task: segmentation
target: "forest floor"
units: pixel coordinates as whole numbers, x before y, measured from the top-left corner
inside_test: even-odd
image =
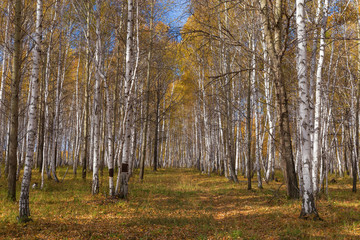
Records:
[[[344,177],[329,185],[329,198],[321,197],[317,202],[318,211],[323,221],[299,220],[300,208],[300,200],[290,200],[286,198],[285,186],[278,182],[268,184],[264,183],[264,189],[258,190],[254,181],[254,190],[248,191],[244,178],[238,185],[229,182],[226,178],[214,175],[210,176],[204,175],[194,170],[184,169],[161,169],[157,172],[146,170],[144,182],[139,182],[137,175],[131,178],[129,199],[125,201],[107,197],[107,176],[101,176],[101,193],[95,197],[90,194],[91,182],[90,173],[85,183],[79,176],[75,179],[69,172],[62,183],[47,181],[44,189],[31,189],[30,204],[33,221],[26,224],[20,224],[15,220],[18,213],[18,202],[13,203],[6,199],[7,184],[3,176],[0,180],[0,239],[360,239],[360,194],[351,194],[351,179]],[[39,173],[34,169],[32,182],[39,182]],[[57,171],[61,179],[66,169],[62,168]]]

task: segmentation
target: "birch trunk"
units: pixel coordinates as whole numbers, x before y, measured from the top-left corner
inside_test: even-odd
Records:
[[[102,52],[101,45],[101,31],[100,27],[101,7],[101,0],[96,0],[96,38],[95,61],[96,66],[95,75],[94,98],[94,137],[93,160],[93,171],[92,190],[92,194],[94,195],[99,193],[99,160],[100,136],[100,117],[101,111],[100,94],[101,96],[100,89],[100,83],[101,79],[100,79],[102,63],[101,50]]]
[[[38,126],[37,148],[36,151],[37,152],[36,159],[37,165],[39,168],[40,175],[41,174],[43,165],[43,158],[44,138],[44,114],[43,95],[44,83],[45,82],[41,81],[39,83],[40,87],[39,94],[39,108],[38,110],[39,114],[38,119],[39,117]],[[44,71],[45,67],[43,65],[42,67],[42,75],[44,78]]]
[[[81,131],[80,111],[79,92],[79,75],[80,71],[81,55],[79,50],[78,66],[77,64],[77,68],[76,73],[75,94],[75,100],[76,120],[76,124],[75,135],[76,133],[75,140],[74,152],[73,163],[73,173],[75,177],[77,174],[77,168],[79,160],[79,157],[77,149],[80,144],[80,141]]]
[[[309,79],[310,83],[309,88],[310,99],[310,104],[313,104],[313,97],[314,81],[316,69],[316,58],[318,46],[318,28],[321,10],[321,4],[322,6],[321,0],[317,0],[317,4],[314,22],[315,28],[314,28],[312,44],[311,55],[310,68]],[[312,113],[313,115],[313,109],[311,109]],[[312,117],[313,117],[311,114],[311,118],[313,121]]]
[[[279,144],[280,160],[284,170],[284,176],[287,187],[287,195],[291,198],[298,198],[299,194],[297,177],[296,177],[292,147],[288,106],[288,98],[285,86],[285,81],[282,70],[282,60],[285,53],[283,44],[284,20],[284,13],[286,5],[283,0],[276,0],[271,9],[267,0],[261,0],[261,12],[263,16],[263,22],[266,42],[268,49],[269,56],[271,60],[272,71],[274,80],[276,97],[277,115],[279,127]]]
[[[250,190],[252,189],[251,182],[252,169],[251,158],[251,140],[252,136],[251,125],[251,71],[249,71],[248,85],[247,94],[247,120],[246,118],[247,124],[247,149],[248,147],[247,152],[246,172],[247,178],[247,189]]]
[[[162,118],[162,122],[161,131],[162,135],[161,138],[160,155],[160,163],[163,168],[165,167],[164,160],[164,141],[165,135],[164,137],[165,131],[165,121],[166,103],[166,99],[163,100]],[[193,151],[195,154],[196,150],[195,149],[196,145],[194,142],[193,147]],[[195,135],[195,131],[193,131],[193,135]],[[193,156],[196,158],[196,155]]]
[[[4,176],[7,177],[8,177],[9,171],[9,162],[10,146],[10,131],[11,121],[11,117],[8,117],[6,132],[6,154],[5,159]]]
[[[321,100],[322,92],[321,94],[322,82],[322,70],[324,61],[325,49],[325,37],[327,21],[328,1],[329,0],[325,0],[325,3],[323,9],[323,18],[321,23],[320,42],[319,57],[316,75],[315,103],[314,131],[313,148],[313,154],[312,171],[311,176],[312,174],[312,180],[313,192],[315,196],[318,192],[318,173],[319,161],[321,161],[321,141],[320,137],[321,129]]]
[[[86,53],[85,74],[85,90],[84,103],[85,111],[84,116],[83,137],[83,142],[82,163],[82,177],[85,181],[86,177],[87,169],[88,154],[89,128],[89,97],[90,65],[90,18],[91,4],[89,0],[87,3],[86,28],[85,32],[86,44],[87,44],[86,49]]]
[[[45,113],[44,120],[45,118],[44,129],[44,136],[45,142],[44,140],[43,158],[44,156],[43,165],[44,166],[45,166],[48,178],[49,180],[51,177],[50,172],[48,166],[51,161],[49,161],[49,151],[51,147],[50,138],[50,115],[48,99],[49,97],[49,87],[50,77],[51,67],[50,69],[51,62],[50,58],[51,56],[53,35],[55,27],[55,22],[57,17],[57,13],[59,2],[58,0],[57,0],[55,4],[54,11],[54,15],[52,21],[52,25],[50,29],[50,33],[48,46],[46,58],[45,77],[45,88],[44,97]],[[41,177],[41,189],[43,188],[44,184],[44,167],[43,167]]]
[[[210,136],[209,131],[210,131],[209,127],[208,112],[207,114],[206,103],[206,92],[204,86],[204,77],[202,73],[203,70],[200,70],[200,78],[202,97],[203,116],[204,126],[204,138],[205,136],[204,145],[204,167],[208,174],[210,174]],[[219,120],[221,118],[220,114],[219,116]],[[222,129],[220,126],[220,131],[222,131]]]
[[[358,66],[357,72],[358,70],[358,83],[356,109],[356,116],[355,120],[356,132],[356,160],[357,164],[356,165],[357,172],[359,175],[359,166],[360,162],[359,160],[360,152],[359,133],[359,126],[360,102],[360,82],[359,78],[360,74],[360,45],[358,45]],[[358,9],[357,14],[357,34],[359,40],[360,38],[360,9]],[[352,180],[355,182],[355,192],[356,190],[356,180]],[[360,0],[358,0],[358,8],[360,5]],[[360,174],[359,176],[358,175],[360,181]],[[354,178],[356,177],[355,175]]]
[[[145,117],[144,126],[143,128],[142,151],[140,163],[140,172],[139,176],[140,180],[143,180],[144,174],[145,162],[146,158],[147,138],[149,121],[149,117],[150,95],[150,82],[151,64],[152,54],[153,36],[153,32],[154,4],[154,0],[152,0],[150,4],[151,12],[149,25],[150,39],[149,52],[148,50],[147,63],[146,84],[146,96]]]
[[[109,193],[110,197],[115,195],[113,178],[114,174],[114,141],[113,130],[114,120],[113,122],[114,109],[113,104],[114,106],[113,100],[111,96],[109,86],[107,82],[107,78],[105,76],[104,81],[105,90],[106,98],[106,116],[107,138],[107,144],[108,160],[109,182]]]
[[[319,22],[321,10],[322,3],[322,0],[317,0],[317,4],[314,22],[314,28],[312,44],[311,55],[310,65],[309,82],[309,93],[310,121],[310,125],[311,131],[310,135],[312,143],[312,155],[314,152],[314,141],[313,143],[314,137],[314,105],[314,88],[316,88],[316,81],[315,83],[314,79],[316,76],[316,61],[317,57],[318,41],[319,36],[318,33]]]
[[[10,15],[11,17],[10,10],[11,1],[8,1],[6,12],[7,15],[5,27],[4,46],[2,50],[3,54],[1,64],[1,73],[0,94],[0,120],[2,123],[0,126],[1,128],[1,125],[6,125],[5,119],[3,119],[3,110],[4,98],[6,79],[7,67],[8,53],[7,46],[8,48],[9,39],[9,35]],[[0,153],[0,163],[3,156],[2,147],[1,142],[0,145],[1,148]],[[0,177],[1,175],[1,170],[0,172]]]
[[[155,109],[155,121],[154,138],[153,163],[153,171],[157,171],[158,165],[158,141],[159,117],[160,99],[160,89],[157,89],[157,93]],[[158,86],[159,88],[159,83]]]
[[[297,67],[299,86],[299,100],[300,134],[301,143],[302,165],[303,180],[302,199],[302,208],[300,216],[302,218],[310,218],[318,219],[319,217],[315,205],[315,201],[311,184],[311,174],[310,170],[311,164],[311,143],[309,127],[310,127],[310,111],[309,107],[308,84],[306,76],[307,72],[306,57],[306,33],[304,17],[305,13],[304,9],[305,5],[305,0],[296,0],[296,13],[297,35],[298,44],[297,45],[298,50],[297,55]]]
[[[226,117],[227,123],[227,140],[226,138],[228,149],[228,162],[229,172],[232,182],[239,183],[238,179],[235,173],[235,161],[234,142],[233,119],[233,109],[232,104],[233,100],[232,91],[232,86],[231,79],[229,75],[231,70],[230,61],[230,51],[229,47],[226,43],[224,46],[225,49],[224,54],[224,68],[226,72],[225,78],[226,86],[225,84],[226,94],[226,109],[227,113]],[[225,0],[224,4],[225,10],[225,25],[228,30],[229,28],[229,19],[227,6],[227,2]]]
[[[62,63],[62,32],[61,30],[59,37],[59,44],[57,70],[56,84],[55,109],[55,113],[53,123],[53,135],[52,133],[53,139],[52,148],[51,153],[52,153],[50,165],[51,167],[51,172],[55,181],[59,183],[58,177],[57,179],[56,169],[57,163],[61,159],[57,159],[58,149],[59,145],[61,145],[61,143],[59,144],[60,114],[60,105],[61,79],[62,67],[61,69]],[[60,11],[60,16],[62,16],[64,5],[62,5]],[[61,22],[59,26],[62,26]]]
[[[31,177],[32,166],[34,154],[35,141],[37,129],[37,109],[39,81],[39,74],[41,51],[42,25],[41,27],[42,17],[42,0],[37,0],[36,17],[36,31],[34,37],[35,45],[33,52],[33,62],[31,78],[31,98],[29,108],[28,118],[27,135],[27,146],[24,173],[22,181],[19,205],[19,221],[24,222],[28,221],[30,216],[29,197],[29,192]]]
[[[119,85],[120,59],[121,58],[117,57],[117,64],[115,82],[115,90],[113,94],[113,102],[114,100],[113,109],[113,116],[111,129],[112,147],[111,151],[113,154],[112,160],[109,155],[109,161],[112,161],[113,167],[113,169],[111,173],[110,170],[111,168],[108,169],[109,173],[109,188],[113,187],[113,194],[111,195],[115,196],[116,194],[116,190],[113,185],[112,187],[111,184],[111,175],[113,179],[114,171],[115,167],[116,169],[117,159],[117,155],[115,151],[115,146],[116,134],[115,129],[117,125],[117,113],[118,107],[117,109],[118,104],[116,103],[119,101],[116,101],[118,92]],[[120,46],[118,42],[118,56],[120,52]]]
[[[255,142],[255,165],[257,174],[258,188],[260,189],[264,188],[262,186],[261,172],[260,159],[261,150],[260,152],[260,134],[259,127],[260,129],[259,119],[259,115],[258,94],[258,87],[256,83],[256,66],[255,45],[254,32],[251,37],[251,48],[253,52],[252,56],[251,57],[251,79],[252,93],[251,95],[252,101],[251,101],[255,116],[254,115],[255,121],[255,133],[256,137]]]
[[[24,108],[25,113],[23,119],[23,125],[22,123],[23,132],[21,148],[20,152],[20,156],[17,157],[18,165],[16,175],[16,181],[18,181],[20,176],[20,171],[22,167],[23,163],[25,163],[26,156],[27,136],[27,129],[28,117],[26,113],[29,111],[29,107],[30,105],[32,88],[31,84],[32,84],[30,80],[29,86],[29,90],[27,100],[25,106],[25,110]]]
[[[132,92],[133,78],[133,48],[133,0],[128,0],[128,14],[127,29],[126,52],[125,80],[125,92],[124,96],[125,100],[125,106],[124,129],[124,143],[122,155],[121,178],[121,183],[119,195],[120,198],[127,198],[128,192],[129,169],[129,165],[131,157],[131,149],[132,129],[134,124],[133,117],[134,102],[131,96]]]
[[[268,144],[267,148],[268,154],[267,164],[265,177],[265,181],[268,182],[274,179],[274,169],[275,153],[274,149],[275,143],[274,144],[275,132],[275,121],[273,117],[272,111],[272,88],[270,85],[269,67],[267,65],[269,64],[269,60],[267,50],[266,42],[264,40],[263,44],[264,52],[264,59],[265,63],[264,70],[264,77],[265,95],[266,111],[268,123],[269,132],[268,135]]]

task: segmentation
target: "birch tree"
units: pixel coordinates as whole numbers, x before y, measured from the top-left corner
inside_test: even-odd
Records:
[[[43,166],[41,176],[41,190],[44,186],[44,169],[46,169],[47,175],[49,180],[51,177],[50,172],[48,166],[51,161],[49,155],[51,147],[50,136],[50,109],[49,104],[50,106],[49,99],[50,86],[51,64],[51,55],[53,47],[53,38],[54,32],[56,25],[57,13],[59,4],[59,0],[57,0],[54,7],[54,11],[53,18],[51,23],[49,37],[47,50],[46,55],[44,79],[45,84],[44,95],[44,103],[45,107],[44,120],[45,118],[44,127],[44,139],[43,158],[44,158],[43,162]]]
[[[99,178],[98,174],[99,168],[99,163],[100,131],[100,113],[101,109],[100,98],[100,79],[102,63],[101,48],[101,31],[100,27],[101,21],[100,16],[101,18],[101,8],[102,0],[96,0],[96,17],[95,15],[96,21],[96,39],[95,60],[96,68],[95,75],[94,98],[94,137],[93,160],[93,175],[92,190],[92,194],[99,194]]]
[[[272,86],[270,82],[269,66],[269,61],[266,43],[265,38],[262,42],[264,54],[264,77],[263,75],[264,80],[265,96],[266,111],[268,123],[268,143],[267,150],[268,152],[267,167],[265,175],[265,181],[267,182],[274,179],[274,171],[275,151],[274,147],[275,143],[274,144],[275,134],[275,120],[272,113],[273,108],[272,103]],[[262,28],[262,35],[264,39],[264,32]]]
[[[9,56],[8,49],[9,39],[9,35],[10,29],[9,29],[11,18],[11,12],[10,14],[11,7],[11,3],[12,2],[8,1],[7,6],[5,13],[7,15],[6,20],[5,27],[4,40],[2,52],[3,52],[1,64],[0,95],[0,120],[2,123],[0,126],[0,128],[3,127],[5,128],[6,125],[3,113],[4,98],[5,94],[5,89],[7,73],[7,63]],[[1,148],[0,155],[0,163],[3,156],[3,154],[2,149]],[[0,147],[3,144],[0,140]],[[1,168],[0,170],[0,177],[1,175]],[[0,139],[2,137],[0,133]]]
[[[358,46],[358,50],[357,54],[358,60],[357,70],[358,74],[358,83],[356,109],[356,116],[355,120],[356,134],[355,133],[356,140],[356,156],[357,168],[357,173],[359,176],[359,182],[360,180],[360,173],[359,169],[360,159],[360,153],[359,126],[360,122],[359,124],[360,118],[359,120],[360,108],[360,82],[359,78],[360,74],[360,43]],[[358,0],[357,5],[358,9],[357,14],[357,36],[359,40],[360,38],[360,0]],[[356,192],[356,177],[357,176],[353,175],[353,192]]]
[[[148,123],[149,117],[150,95],[150,86],[151,64],[152,54],[153,36],[153,32],[154,10],[154,0],[151,0],[150,5],[150,15],[149,24],[150,40],[148,53],[147,60],[147,68],[146,79],[145,88],[146,86],[145,93],[146,98],[145,101],[145,118],[143,130],[142,149],[142,151],[140,163],[140,172],[139,177],[142,181],[143,180],[144,174],[145,162],[146,158],[147,138],[149,122]]]
[[[306,55],[306,42],[305,15],[305,0],[296,0],[296,15],[297,37],[297,67],[299,86],[299,106],[300,128],[300,135],[301,143],[303,184],[302,197],[302,207],[300,217],[303,218],[307,218],[311,217],[315,219],[319,217],[316,209],[313,189],[311,183],[311,151],[310,126],[310,117],[309,102],[308,89]]]
[[[133,63],[133,4],[133,0],[127,0],[128,6],[127,14],[128,12],[127,25],[126,52],[125,73],[125,82],[124,87],[125,91],[124,95],[125,103],[124,130],[124,144],[122,154],[121,179],[121,183],[119,195],[120,198],[127,198],[128,192],[129,169],[129,165],[131,158],[131,150],[132,128],[134,127],[133,112],[134,108],[133,104],[134,104],[132,97],[133,77],[134,72]]]
[[[82,177],[85,181],[86,177],[87,167],[88,156],[89,156],[88,152],[89,130],[89,96],[90,66],[90,25],[91,21],[90,17],[91,9],[91,5],[90,1],[87,1],[86,8],[86,28],[84,31],[85,36],[86,40],[86,51],[85,80],[85,84],[84,107],[85,108],[84,115],[83,137],[83,141],[82,160]]]
[[[232,84],[231,79],[229,75],[231,70],[230,61],[231,58],[230,53],[230,48],[226,43],[224,46],[224,68],[226,72],[225,79],[226,103],[225,101],[226,107],[226,113],[227,127],[226,131],[227,139],[226,138],[227,143],[228,159],[228,164],[230,177],[235,183],[239,183],[237,176],[235,173],[235,155],[234,146],[233,123],[233,110],[232,99],[233,101],[232,93],[233,89],[232,88]],[[225,14],[225,26],[228,30],[230,25],[229,22],[228,6],[226,1],[224,2]]]
[[[285,29],[284,28],[284,19],[289,20],[285,15],[286,11],[287,11],[285,1],[281,0],[277,0],[273,3],[268,0],[261,0],[260,4],[263,24],[264,28],[266,44],[268,48],[268,51],[271,62],[271,67],[275,90],[276,98],[277,116],[279,128],[279,143],[280,161],[283,166],[284,170],[285,181],[287,186],[287,195],[291,198],[298,198],[299,194],[298,187],[298,183],[295,171],[294,161],[293,157],[291,136],[288,103],[288,98],[285,86],[285,80],[283,74],[282,63],[286,48],[286,39],[283,39]]]
[[[58,56],[57,69],[56,82],[55,103],[55,107],[54,111],[55,111],[53,122],[53,131],[52,136],[53,140],[51,148],[51,160],[50,164],[51,168],[51,172],[55,181],[59,182],[56,172],[57,163],[60,159],[58,157],[58,150],[61,145],[60,138],[60,106],[62,86],[62,67],[64,63],[62,62],[63,54],[62,50],[63,46],[63,27],[62,20],[60,20],[59,27],[60,27],[59,42]],[[63,14],[64,6],[64,2],[60,5],[59,14],[61,17]]]
[[[21,186],[21,191],[19,205],[19,222],[27,222],[30,218],[29,195],[29,191],[31,178],[35,144],[37,128],[37,112],[39,80],[39,75],[41,52],[42,26],[42,0],[37,0],[36,13],[36,21],[34,41],[33,57],[33,61],[31,77],[31,98],[29,107],[27,133],[26,135],[27,139],[27,146],[24,173]]]
[[[325,49],[325,37],[327,21],[328,1],[329,0],[325,0],[323,8],[323,15],[321,23],[320,40],[319,57],[317,67],[316,77],[315,100],[315,106],[314,129],[313,150],[312,175],[312,181],[313,191],[316,196],[318,189],[318,170],[319,160],[321,159],[320,155],[321,149],[321,141],[320,137],[321,129],[321,101],[322,91],[321,93],[322,87],[322,70],[324,61]]]

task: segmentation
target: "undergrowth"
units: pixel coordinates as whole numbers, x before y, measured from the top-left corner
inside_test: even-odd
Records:
[[[256,183],[252,191],[248,191],[245,178],[240,177],[240,184],[236,185],[223,177],[214,175],[209,176],[190,169],[160,169],[157,173],[146,169],[144,182],[139,182],[136,171],[131,179],[128,200],[120,200],[107,197],[108,178],[104,175],[100,179],[100,194],[96,196],[91,195],[91,173],[85,181],[81,179],[80,172],[76,178],[68,172],[62,183],[46,180],[44,189],[30,189],[30,204],[32,221],[25,224],[19,224],[16,219],[18,215],[18,203],[7,200],[7,183],[4,177],[0,177],[0,239],[6,239],[195,239],[360,239],[360,196],[351,192],[351,179],[347,176],[329,184],[329,196],[321,196],[317,202],[318,211],[323,221],[309,221],[299,219],[300,209],[300,200],[287,200],[284,186],[279,182],[264,183],[264,190],[256,189]],[[40,177],[38,171],[34,169],[32,182],[39,185]],[[58,174],[61,180],[67,168],[60,168]],[[19,199],[20,181],[17,185]]]

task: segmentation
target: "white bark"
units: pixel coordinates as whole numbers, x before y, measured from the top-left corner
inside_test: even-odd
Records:
[[[114,110],[113,107],[113,100],[110,93],[109,85],[108,85],[106,77],[104,79],[105,92],[106,96],[106,115],[107,135],[107,147],[108,159],[109,179],[109,195],[113,197],[115,193],[114,190],[113,176],[114,170],[114,146],[113,135],[112,131]]]
[[[58,2],[60,1],[56,1],[54,14],[50,29],[49,43],[46,55],[45,79],[45,91],[44,95],[45,111],[45,115],[44,120],[45,118],[44,135],[44,139],[43,160],[43,168],[41,172],[41,184],[40,188],[42,189],[44,186],[44,168],[48,169],[49,159],[50,139],[50,133],[49,129],[50,125],[49,121],[50,119],[49,105],[48,100],[49,96],[49,92],[50,70],[51,72],[50,63],[50,59],[52,47],[52,42],[57,14]],[[49,178],[50,176],[47,170],[48,176]]]
[[[27,136],[27,128],[28,128],[27,124],[29,120],[28,118],[30,117],[26,113],[23,119],[23,132],[21,149],[20,155],[17,159],[18,161],[18,166],[16,175],[16,179],[18,180],[20,176],[19,177],[21,168],[22,170],[22,165],[24,164],[26,160]],[[30,79],[29,86],[29,90],[25,108],[25,113],[29,112],[31,98],[32,90],[32,82]]]
[[[121,169],[124,165],[124,169],[120,170],[127,170],[121,172],[121,175],[120,198],[127,198],[128,192],[129,165],[131,157],[131,148],[132,130],[134,123],[133,117],[134,117],[133,111],[134,109],[132,96],[133,74],[133,36],[133,0],[128,0],[128,13],[127,30],[126,51],[125,82],[124,86],[125,90],[124,96],[125,100],[124,133],[124,143],[122,155],[122,164]]]
[[[101,7],[101,0],[96,0],[96,37],[95,60],[96,67],[95,71],[95,75],[94,98],[94,137],[93,144],[94,142],[93,155],[93,171],[92,190],[92,194],[99,194],[99,170],[100,154],[99,150],[100,146],[100,124],[101,102],[100,84],[101,80],[100,78],[101,74],[102,63],[101,50],[102,52],[101,45],[101,31],[100,27]]]
[[[6,22],[5,29],[4,43],[2,60],[1,65],[2,67],[1,72],[1,76],[0,95],[0,122],[2,119],[2,108],[4,97],[5,86],[6,80],[7,64],[6,64],[8,56],[8,52],[7,50],[9,38],[9,29],[10,15],[11,17],[10,10],[10,1],[8,1],[8,5],[6,10],[7,16]],[[1,155],[0,159],[2,157]]]
[[[5,160],[5,164],[4,175],[6,176],[8,174],[9,166],[9,155],[10,151],[9,153],[10,148],[9,150],[10,144],[9,145],[10,141],[10,123],[11,118],[8,118],[8,121],[6,131],[6,147],[7,145],[6,149]]]
[[[240,161],[241,155],[240,151],[241,133],[241,121],[238,120],[237,122],[236,129],[236,145],[235,154],[235,172],[237,176],[240,166]],[[239,116],[238,117],[239,119]]]
[[[270,84],[270,76],[269,59],[268,55],[266,42],[265,40],[264,31],[262,31],[263,38],[264,62],[265,60],[264,69],[264,77],[265,95],[266,111],[268,123],[268,144],[267,149],[268,155],[266,171],[265,175],[265,179],[268,183],[269,180],[273,180],[274,176],[275,148],[274,150],[275,145],[274,141],[275,137],[275,123],[274,114],[272,114],[273,107],[272,106],[272,87]]]
[[[228,174],[226,161],[224,160],[225,154],[226,153],[222,150],[223,148],[221,147],[225,144],[224,139],[224,135],[223,126],[222,122],[220,109],[219,105],[219,101],[217,99],[216,104],[216,106],[215,106],[217,114],[218,130],[217,138],[219,143],[217,147],[217,150],[219,154],[220,162],[220,168],[224,174],[226,178],[228,178]]]
[[[255,143],[255,166],[257,174],[258,186],[258,188],[262,188],[261,170],[260,161],[261,154],[260,141],[260,132],[259,115],[258,92],[258,87],[256,83],[256,57],[255,53],[256,49],[255,43],[254,32],[251,36],[251,48],[253,52],[251,59],[251,86],[252,90],[251,99],[252,108],[254,109],[255,127],[255,136],[256,134]]]
[[[78,151],[81,139],[80,137],[81,135],[81,128],[80,111],[79,92],[79,74],[81,59],[81,55],[79,50],[79,56],[76,74],[75,93],[75,102],[76,120],[76,124],[75,135],[76,133],[75,140],[75,146],[73,146],[73,151],[75,151],[73,155],[73,172],[75,176],[77,173],[77,168],[79,160],[79,153]]]
[[[311,137],[311,141],[313,141],[314,135],[314,105],[314,90],[315,80],[314,82],[316,67],[316,63],[318,44],[318,29],[320,16],[321,8],[321,1],[323,0],[317,0],[317,4],[314,22],[314,28],[312,44],[311,57],[310,63],[309,84],[310,82],[309,89],[309,98],[310,104],[309,102],[310,110],[310,117]],[[313,148],[313,143],[312,146]],[[312,152],[313,154],[313,149]]]
[[[33,52],[33,62],[31,78],[31,99],[29,107],[27,141],[27,147],[25,165],[24,173],[21,186],[21,191],[19,205],[19,217],[20,221],[26,221],[30,217],[29,198],[29,190],[31,178],[32,163],[33,161],[35,143],[35,139],[37,131],[37,108],[38,96],[39,76],[39,72],[41,52],[41,42],[42,28],[41,24],[42,20],[42,0],[37,0],[36,19],[36,32],[34,38],[35,42],[35,46]]]
[[[149,29],[150,38],[149,49],[147,59],[147,66],[146,81],[145,85],[146,89],[145,88],[146,93],[145,118],[143,130],[142,141],[142,145],[141,154],[142,152],[140,163],[140,172],[139,176],[140,180],[143,180],[146,157],[146,152],[148,135],[149,117],[150,95],[150,85],[151,63],[152,56],[153,36],[153,29],[154,7],[154,1],[152,0],[150,3],[150,8],[151,8],[150,12]]]
[[[57,65],[56,90],[55,103],[55,115],[53,121],[53,135],[52,133],[53,139],[51,153],[51,160],[50,164],[51,168],[51,172],[55,181],[59,183],[59,181],[56,174],[56,166],[59,162],[58,153],[57,151],[60,143],[59,142],[59,133],[60,125],[59,127],[60,119],[59,121],[60,115],[60,98],[61,86],[62,54],[62,29],[59,36],[58,62]],[[64,5],[62,5],[60,11],[60,16],[62,16]],[[59,25],[62,26],[62,24]]]
[[[200,79],[202,98],[202,102],[203,108],[202,106],[203,113],[204,129],[205,137],[205,141],[204,156],[204,160],[206,168],[207,173],[209,174],[211,173],[210,158],[210,130],[208,122],[208,114],[206,108],[206,92],[204,88],[204,78],[201,73],[203,71],[200,71],[200,76],[201,74],[199,81]]]
[[[82,170],[82,177],[85,181],[88,166],[87,164],[89,161],[89,152],[88,148],[89,136],[89,103],[90,73],[90,27],[91,21],[90,17],[91,7],[91,1],[87,1],[85,7],[86,5],[86,27],[83,28],[84,36],[86,40],[86,50],[85,73],[85,85],[84,104],[85,112],[84,110],[83,131],[83,143],[81,156]]]
[[[210,174],[210,156],[209,158],[210,152],[210,133],[209,135],[210,130],[208,124],[208,115],[206,107],[206,99],[207,95],[204,86],[204,81],[203,70],[201,65],[199,65],[198,70],[198,86],[201,93],[199,97],[199,101],[198,102],[202,105],[198,107],[200,109],[203,121],[204,132],[204,136],[202,149],[203,161],[203,170],[209,174]]]
[[[165,124],[165,118],[164,118],[166,110],[166,98],[164,98],[163,102],[162,119],[161,133],[160,144],[160,157],[159,161],[161,165],[160,166],[164,167],[164,142]],[[194,147],[195,143],[193,146]]]
[[[321,90],[322,86],[322,71],[324,59],[325,51],[325,34],[326,30],[327,20],[328,0],[325,0],[323,11],[323,16],[321,25],[320,42],[319,57],[316,75],[315,103],[314,131],[313,148],[312,176],[312,181],[313,191],[316,195],[318,191],[318,172],[319,162],[321,158],[320,156],[321,148],[321,141],[320,137],[321,129],[321,100],[322,96]]]
[[[306,33],[304,17],[305,13],[304,6],[305,8],[305,0],[296,0],[296,9],[297,41],[297,72],[299,84],[299,108],[300,130],[302,161],[303,184],[303,188],[301,217],[307,217],[311,215],[318,217],[313,194],[313,190],[311,184],[311,174],[310,170],[311,158],[311,143],[309,127],[310,127],[310,117],[308,89],[307,75],[307,67],[306,63],[307,59],[306,46]]]
[[[49,97],[49,89],[50,73],[51,69],[50,66],[51,60],[50,60],[52,49],[52,45],[53,35],[55,27],[55,22],[57,18],[57,12],[59,1],[56,1],[53,19],[52,21],[52,25],[50,29],[50,33],[48,46],[46,59],[45,76],[45,91],[44,95],[45,111],[45,118],[44,137],[43,162],[43,169],[45,165],[46,169],[48,169],[49,160],[50,160],[49,154],[51,146],[50,141],[50,116],[48,99]],[[44,172],[42,169],[41,184],[41,189],[43,188],[44,184]],[[48,179],[50,177],[49,173],[47,170],[48,175]]]

